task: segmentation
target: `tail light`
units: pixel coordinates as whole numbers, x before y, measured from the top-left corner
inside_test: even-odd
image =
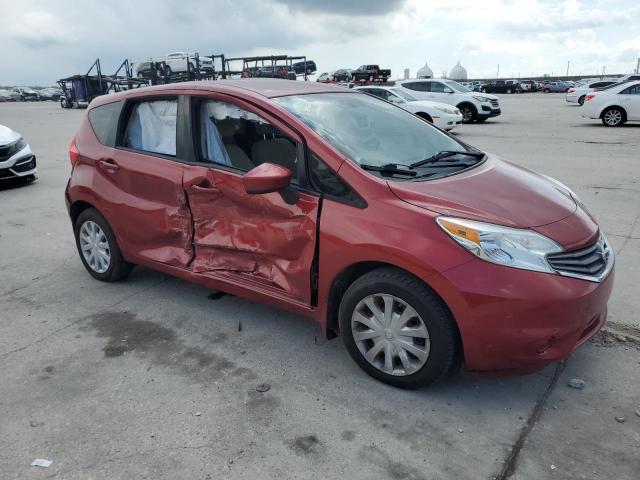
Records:
[[[592,94],[587,94],[585,98],[585,101],[588,101],[594,98],[594,95]]]
[[[572,93],[575,92],[576,89],[574,88],[569,88],[568,93]]]
[[[75,165],[79,157],[79,152],[77,146],[76,137],[74,137],[71,142],[69,148],[69,155],[72,166],[76,166]]]

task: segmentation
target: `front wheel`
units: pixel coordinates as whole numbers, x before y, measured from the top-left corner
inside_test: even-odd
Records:
[[[463,117],[463,122],[466,123],[472,123],[477,120],[477,113],[475,109],[470,105],[463,105],[458,107]]]
[[[604,111],[601,118],[604,125],[608,127],[618,127],[623,125],[626,119],[624,111],[617,107],[611,107]]]
[[[351,356],[362,369],[373,377],[385,383],[404,388],[416,388],[426,386],[443,378],[454,366],[458,353],[458,340],[457,328],[447,309],[431,289],[412,275],[394,268],[381,268],[372,271],[357,279],[347,290],[340,304],[339,322],[344,343]]]
[[[128,276],[134,266],[125,261],[119,248],[112,230],[105,218],[96,209],[90,208],[81,212],[76,221],[74,227],[77,248],[83,264],[89,273],[95,278],[102,281],[113,282],[120,280]]]

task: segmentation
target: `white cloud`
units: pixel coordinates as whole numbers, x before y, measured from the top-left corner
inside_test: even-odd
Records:
[[[594,74],[605,66],[609,73],[624,73],[633,69],[640,52],[640,4],[635,0],[410,0],[368,2],[361,0],[136,0],[85,1],[79,9],[77,0],[0,0],[0,84],[51,83],[63,76],[86,71],[96,57],[100,57],[104,73],[112,73],[124,58],[136,60],[173,51],[197,51],[202,54],[223,53],[232,56],[278,53],[303,54],[316,61],[322,71],[353,67],[363,63],[378,63],[400,76],[406,66],[414,72],[427,61],[435,73],[450,70],[459,59],[473,78],[494,76],[499,63],[505,76],[566,72],[567,60],[571,60],[571,73]]]

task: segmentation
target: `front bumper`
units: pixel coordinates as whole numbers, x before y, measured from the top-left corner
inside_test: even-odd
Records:
[[[566,357],[600,330],[607,318],[607,303],[612,291],[614,279],[614,269],[599,283],[551,274],[533,272],[492,264],[479,259],[474,260],[448,271],[445,275],[456,291],[449,292],[458,298],[445,299],[458,323],[462,339],[466,370],[478,372],[498,372],[504,374],[528,373],[541,369],[546,365]]]
[[[481,109],[478,112],[478,116],[480,119],[484,119],[493,117],[501,115],[501,109],[499,106],[487,105],[481,105]]]
[[[434,118],[434,124],[443,129],[447,131],[451,130],[455,128],[463,123],[463,117],[461,113],[457,115],[453,114],[441,113],[437,121]]]
[[[25,145],[21,150],[6,158],[0,158],[0,180],[5,180],[26,177],[35,175],[36,171],[36,158],[31,150],[29,145]]]

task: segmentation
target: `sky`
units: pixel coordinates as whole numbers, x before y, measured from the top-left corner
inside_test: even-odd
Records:
[[[566,74],[568,61],[570,75],[593,75],[605,68],[607,73],[628,73],[634,70],[640,53],[640,0],[230,0],[0,0],[0,85],[52,85],[59,78],[86,71],[96,58],[100,58],[103,73],[113,73],[125,58],[137,61],[175,51],[198,52],[202,54],[224,53],[228,57],[277,54],[304,55],[316,61],[320,72],[372,63],[392,69],[392,78],[401,77],[405,68],[409,68],[412,75],[427,62],[437,77],[448,71],[459,61],[467,69],[469,78],[494,78],[499,70],[502,78]]]

